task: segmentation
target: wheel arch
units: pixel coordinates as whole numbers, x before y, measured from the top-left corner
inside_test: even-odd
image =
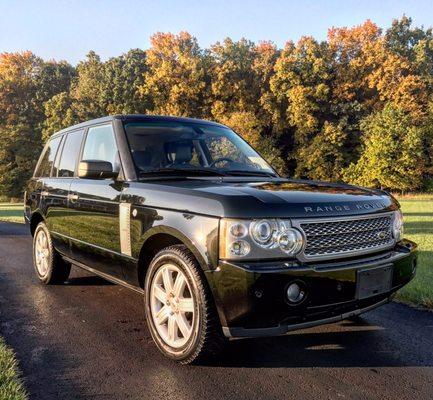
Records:
[[[179,231],[171,227],[163,226],[158,226],[148,231],[142,242],[138,259],[138,279],[140,287],[144,288],[144,281],[148,266],[156,254],[163,249],[172,245],[176,245],[177,244],[186,246],[194,256],[203,270],[207,269],[207,263],[194,244],[190,239]]]
[[[45,222],[45,219],[40,211],[35,211],[32,215],[30,219],[30,231],[32,236],[34,236],[34,233],[38,224],[41,222]]]

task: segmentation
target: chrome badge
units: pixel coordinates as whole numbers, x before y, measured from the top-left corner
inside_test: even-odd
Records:
[[[382,240],[386,238],[387,236],[387,232],[385,231],[379,231],[377,234],[378,238]]]

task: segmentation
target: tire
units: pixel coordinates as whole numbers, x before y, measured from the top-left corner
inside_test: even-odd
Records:
[[[40,282],[47,285],[64,283],[68,278],[70,273],[71,267],[70,263],[66,263],[56,251],[53,246],[51,236],[47,227],[44,222],[40,222],[36,227],[33,238],[33,262],[36,274]]]
[[[206,361],[218,355],[223,348],[226,340],[223,334],[212,296],[200,266],[191,252],[184,245],[175,245],[166,248],[159,252],[152,260],[147,271],[145,281],[145,304],[146,318],[152,337],[158,348],[165,356],[182,364],[188,364]],[[166,277],[171,275],[172,291],[166,289]],[[184,285],[178,283],[180,278],[185,281]],[[156,317],[162,315],[161,320]]]

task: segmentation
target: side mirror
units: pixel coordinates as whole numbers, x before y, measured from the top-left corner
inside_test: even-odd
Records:
[[[96,160],[84,160],[79,163],[78,172],[78,177],[80,178],[95,179],[116,178],[119,172],[114,172],[111,162]]]

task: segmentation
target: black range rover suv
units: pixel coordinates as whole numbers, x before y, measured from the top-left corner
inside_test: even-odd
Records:
[[[25,216],[33,236],[34,265],[39,280],[44,284],[60,283],[68,280],[71,264],[142,293],[144,300],[145,312],[150,331],[159,349],[167,356],[183,363],[193,362],[218,352],[227,337],[247,337],[283,334],[293,330],[349,318],[388,302],[396,291],[412,279],[416,268],[416,244],[402,238],[403,222],[397,201],[385,192],[341,184],[282,178],[245,142],[227,127],[216,123],[193,119],[137,115],[126,115],[101,118],[70,127],[53,135],[45,147],[25,194]]]

